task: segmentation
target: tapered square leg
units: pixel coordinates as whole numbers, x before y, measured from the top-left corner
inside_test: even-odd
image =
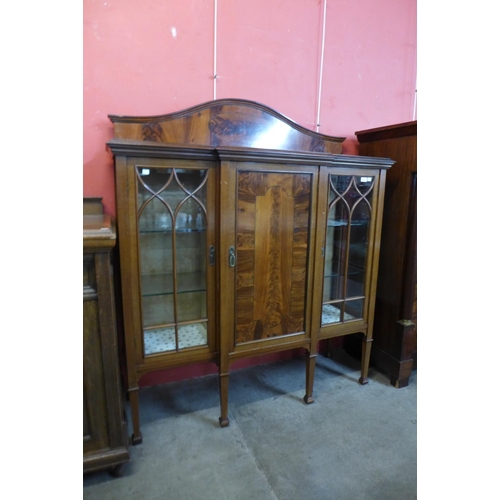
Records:
[[[371,348],[373,339],[367,339],[364,336],[362,340],[361,355],[361,376],[359,380],[360,384],[364,385],[368,383],[368,374],[370,358]]]
[[[220,400],[221,415],[219,421],[221,428],[229,426],[228,411],[228,395],[229,373],[219,375]]]
[[[306,404],[310,404],[314,402],[313,393],[314,378],[316,359],[317,354],[312,354],[308,351],[306,361],[306,393],[303,399]]]
[[[132,419],[133,433],[131,439],[133,445],[136,445],[142,443],[142,435],[140,430],[139,411],[139,392],[138,388],[129,390],[129,399]]]

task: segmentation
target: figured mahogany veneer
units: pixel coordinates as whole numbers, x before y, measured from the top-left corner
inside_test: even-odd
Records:
[[[341,155],[343,138],[325,136],[303,128],[265,105],[239,99],[224,99],[196,106],[177,113],[148,117],[109,116],[115,127],[115,137],[108,144],[115,157],[118,224],[128,384],[135,444],[141,442],[138,396],[139,379],[148,372],[201,361],[211,361],[218,364],[221,406],[220,426],[227,426],[230,365],[237,359],[297,348],[307,350],[305,402],[311,403],[318,340],[359,332],[365,343],[360,382],[367,382],[378,259],[378,247],[386,170],[393,164],[392,160]],[[324,277],[325,258],[332,260],[332,252],[324,249],[331,244],[344,245],[336,272]],[[339,195],[338,206],[347,206],[345,220],[329,220],[332,197]],[[323,308],[324,290],[330,293],[330,280],[338,282],[338,295]],[[322,325],[323,310],[338,311],[338,319]],[[163,287],[150,289],[152,283],[169,283]],[[357,292],[347,297],[342,296],[353,287]],[[332,241],[339,234],[343,239]]]
[[[173,144],[208,146],[232,146],[258,148],[318,152],[341,153],[344,138],[327,136],[310,131],[268,107],[253,101],[238,99],[220,99],[195,106],[179,112],[157,116],[133,117],[109,115],[110,120],[114,123],[115,138],[143,141],[149,141]]]

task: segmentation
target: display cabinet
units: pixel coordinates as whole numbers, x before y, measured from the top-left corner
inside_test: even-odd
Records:
[[[376,310],[374,320],[373,365],[389,374],[391,382],[395,387],[400,388],[408,385],[412,369],[416,367],[417,345],[417,122],[413,121],[356,132],[361,154],[376,156],[389,156],[397,162],[387,175],[387,194],[385,198],[383,228],[380,246],[380,277],[378,281]]]
[[[84,199],[83,232],[83,469],[84,473],[107,468],[116,473],[124,462],[129,461],[128,440],[128,433],[122,401],[115,316],[113,280],[111,261],[111,254],[116,242],[116,234],[113,219],[108,215],[103,214],[100,199]]]
[[[221,403],[220,426],[228,425],[229,368],[236,359],[302,347],[307,351],[305,402],[312,402],[314,371],[318,339],[357,332],[364,334],[368,359],[377,261],[376,249],[379,233],[385,171],[393,161],[340,155],[343,138],[325,136],[305,129],[270,108],[251,101],[228,99],[209,102],[177,113],[148,117],[110,116],[116,135],[108,144],[115,158],[117,209],[128,380],[134,443],[141,442],[138,395],[139,379],[147,372],[208,360],[218,365]],[[366,380],[367,364],[362,371],[362,380]]]

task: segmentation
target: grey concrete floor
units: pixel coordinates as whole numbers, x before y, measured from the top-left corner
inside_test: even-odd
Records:
[[[231,373],[229,403],[230,426],[223,429],[218,425],[219,409],[218,382],[217,375],[141,389],[140,394],[142,444],[130,447],[131,461],[123,465],[121,477],[114,477],[105,471],[85,475],[83,479],[83,499],[206,500],[294,500],[314,499],[363,500],[411,500],[417,498],[417,374],[414,370],[408,387],[397,389],[391,386],[387,376],[373,369],[369,372],[370,382],[364,386],[358,384],[360,362],[338,349],[329,359],[318,355],[314,391],[315,402],[307,406],[303,401],[305,381],[305,361],[296,359],[248,368]]]

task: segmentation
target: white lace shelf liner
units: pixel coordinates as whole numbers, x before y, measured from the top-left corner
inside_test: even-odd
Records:
[[[322,325],[332,323],[336,323],[340,322],[340,309],[332,304],[324,304],[322,310]],[[344,321],[357,319],[355,317],[347,313],[344,313]]]
[[[168,351],[172,351],[176,349],[175,336],[175,327],[166,327],[157,329],[144,331],[144,349],[146,355],[156,353]],[[201,323],[186,325],[182,325],[178,327],[179,345],[179,349],[207,345],[207,333],[205,324]]]

